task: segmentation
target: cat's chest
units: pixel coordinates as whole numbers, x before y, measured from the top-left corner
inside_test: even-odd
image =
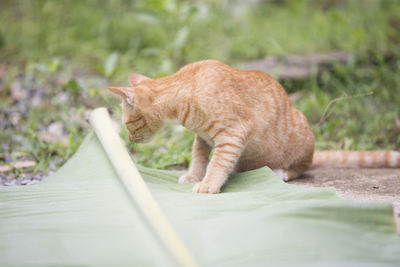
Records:
[[[196,134],[202,138],[208,145],[212,147],[214,146],[214,142],[212,138],[207,134],[203,132],[196,132]]]
[[[206,141],[207,144],[212,147],[214,146],[214,142],[212,138],[206,133],[202,131],[196,130],[198,129],[194,129],[186,128],[189,130],[193,132],[194,132],[205,141]],[[174,120],[169,120],[166,122],[178,124],[178,122]],[[181,125],[177,125],[178,129],[184,129],[185,127]]]

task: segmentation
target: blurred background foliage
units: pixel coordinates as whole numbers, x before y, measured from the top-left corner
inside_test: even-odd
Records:
[[[291,54],[305,55],[316,52],[349,51],[350,57],[346,64],[337,64],[332,68],[301,79],[281,79],[280,81],[293,97],[295,104],[309,119],[317,138],[317,148],[324,149],[340,148],[347,149],[398,149],[400,145],[399,122],[400,95],[400,2],[396,0],[366,1],[337,0],[217,0],[151,0],[147,1],[115,0],[52,1],[48,0],[1,0],[0,5],[0,161],[7,162],[29,157],[38,163],[31,173],[52,172],[74,153],[89,129],[86,119],[89,110],[98,106],[107,106],[119,121],[120,111],[118,101],[105,89],[108,84],[127,84],[128,73],[135,72],[152,77],[160,77],[174,72],[186,63],[209,58],[216,59],[240,68],[246,61],[273,56],[284,59]],[[128,144],[137,160],[144,165],[160,168],[185,166],[189,163],[192,134],[177,126],[169,125],[147,145]],[[121,135],[127,141],[127,131],[121,127]],[[341,97],[346,99],[338,101],[326,108],[332,100]],[[328,116],[321,123],[320,120],[325,111]],[[360,94],[364,96],[349,98],[348,96]]]

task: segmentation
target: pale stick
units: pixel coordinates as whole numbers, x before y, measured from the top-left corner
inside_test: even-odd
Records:
[[[132,161],[127,150],[123,142],[113,127],[112,122],[106,108],[98,108],[93,111],[90,116],[90,122],[107,155],[119,177],[123,183],[129,195],[137,204],[145,218],[165,246],[172,257],[180,266],[198,266],[198,265],[165,216],[146,185],[141,175]]]

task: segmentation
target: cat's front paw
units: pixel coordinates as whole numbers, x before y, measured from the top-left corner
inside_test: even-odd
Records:
[[[200,182],[202,179],[202,177],[193,174],[189,172],[186,173],[179,177],[178,183],[182,184],[185,183],[189,183]]]
[[[192,192],[195,193],[204,193],[215,194],[220,192],[220,187],[218,186],[213,185],[209,183],[202,181],[204,182],[197,183],[193,188]]]

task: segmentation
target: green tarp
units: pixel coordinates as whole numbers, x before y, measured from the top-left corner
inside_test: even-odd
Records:
[[[284,183],[267,168],[232,176],[220,195],[191,194],[192,184],[176,184],[180,172],[155,170],[141,167],[140,171],[151,191],[175,229],[201,266],[280,266],[284,265],[351,266],[400,265],[400,240],[395,231],[392,208],[391,204],[362,204],[339,198],[334,190],[329,188],[305,188]],[[55,174],[36,185],[20,187],[0,187],[0,266],[171,266],[173,262],[126,192],[95,135],[91,133],[85,140],[78,152]]]

